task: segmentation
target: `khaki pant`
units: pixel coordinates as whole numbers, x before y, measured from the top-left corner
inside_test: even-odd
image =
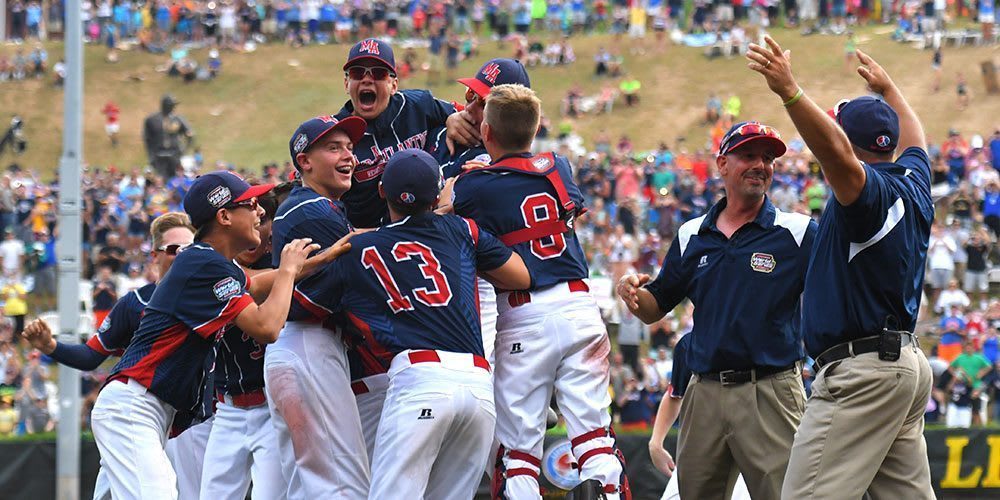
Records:
[[[794,434],[805,408],[805,393],[798,367],[754,382],[729,386],[694,375],[685,394],[681,412],[682,423],[678,449],[678,463],[683,464],[684,472],[679,478],[680,499],[728,499],[738,473],[742,472],[748,489],[755,500],[779,499]]]
[[[913,344],[902,348],[901,358],[895,362],[879,361],[877,353],[868,353],[827,364],[817,375],[804,417],[796,435],[782,493],[782,499],[858,499],[868,492],[873,499],[933,499],[926,445],[923,434],[925,408],[931,392],[932,376],[928,362],[920,350]]]

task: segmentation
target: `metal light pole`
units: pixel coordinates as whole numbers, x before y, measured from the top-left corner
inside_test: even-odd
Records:
[[[67,0],[65,6],[66,19],[64,29],[66,76],[64,84],[64,118],[63,149],[59,169],[60,195],[59,193],[57,255],[58,261],[58,284],[59,342],[74,344],[80,343],[80,294],[81,223],[80,176],[82,157],[83,62],[81,9],[80,0]],[[77,370],[64,366],[59,370],[59,416],[57,442],[57,500],[79,500],[80,440],[80,375]]]

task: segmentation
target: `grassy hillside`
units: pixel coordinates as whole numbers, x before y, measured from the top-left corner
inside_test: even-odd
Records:
[[[86,48],[84,122],[86,127],[84,153],[87,163],[130,168],[145,164],[140,130],[143,117],[157,108],[160,95],[170,91],[183,102],[177,110],[191,122],[208,165],[220,160],[253,167],[287,158],[287,141],[296,124],[310,116],[337,111],[346,98],[341,69],[348,47],[332,45],[296,49],[274,44],[248,54],[223,53],[223,75],[215,81],[186,84],[153,69],[166,61],[166,57],[125,51],[116,65],[103,62],[104,48],[90,45]],[[692,147],[703,143],[705,129],[699,124],[708,92],[715,91],[724,99],[734,93],[742,98],[744,115],[774,124],[792,136],[791,125],[775,96],[768,91],[761,77],[748,70],[744,58],[707,60],[700,49],[673,46],[646,50],[645,55],[633,55],[627,39],[617,42],[626,58],[625,67],[642,81],[642,107],[631,111],[619,105],[610,116],[584,117],[574,125],[586,139],[603,128],[613,137],[626,132],[639,148],[653,147],[660,141],[686,135]],[[889,40],[887,26],[860,29],[861,47],[882,62],[895,77],[923,118],[931,137],[941,137],[952,125],[968,133],[984,132],[1000,122],[1000,102],[996,96],[986,96],[979,63],[998,57],[996,47],[945,48],[942,91],[932,94],[931,53]],[[14,112],[24,116],[29,144],[28,152],[16,161],[50,176],[56,167],[61,150],[62,93],[47,80],[0,84],[0,125]],[[792,52],[795,71],[806,92],[825,105],[863,92],[861,81],[844,63],[844,36],[804,36],[778,28],[773,35]],[[579,83],[587,94],[597,94],[604,82],[592,79],[593,57],[599,46],[612,46],[617,43],[607,34],[572,39],[578,61],[572,66],[530,69],[533,85],[544,101],[547,114],[558,122],[559,104],[570,84]],[[104,134],[101,107],[111,98],[122,108],[121,146],[113,150]],[[457,76],[471,75],[488,57],[511,55],[511,45],[499,50],[493,42],[482,45],[480,57],[461,63]],[[954,84],[957,71],[965,72],[973,96],[972,107],[963,111],[957,110]],[[464,88],[455,82],[432,88],[436,95],[446,99],[461,99]],[[425,87],[425,76],[419,73],[401,85],[405,87]],[[62,45],[49,46],[51,62],[61,58]],[[0,159],[3,165],[12,161],[9,154]],[[205,51],[193,53],[204,62]],[[10,55],[14,48],[7,46],[0,49]]]

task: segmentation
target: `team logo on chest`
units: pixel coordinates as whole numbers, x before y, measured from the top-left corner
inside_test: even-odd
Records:
[[[776,261],[773,255],[759,252],[756,252],[751,255],[750,264],[751,269],[758,272],[767,273],[771,273],[774,269],[776,265]]]

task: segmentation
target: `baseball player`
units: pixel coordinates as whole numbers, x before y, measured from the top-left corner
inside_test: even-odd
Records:
[[[687,363],[687,353],[693,337],[685,334],[676,344],[673,351],[673,363],[670,376],[670,384],[667,391],[667,395],[660,401],[649,443],[649,450],[652,461],[655,467],[671,478],[660,500],[680,500],[678,481],[678,473],[673,459],[663,446],[664,439],[678,417],[680,412],[684,393],[693,374]],[[733,493],[729,498],[733,500],[751,500],[742,475],[737,475],[735,487],[727,487],[727,491],[732,489]]]
[[[600,312],[585,280],[589,273],[584,253],[572,229],[573,218],[583,210],[583,198],[573,180],[569,161],[552,153],[533,156],[528,152],[540,122],[540,102],[531,90],[521,85],[496,85],[488,94],[481,128],[483,143],[493,161],[490,167],[469,171],[455,182],[454,213],[471,218],[521,255],[531,273],[533,282],[527,292],[499,292],[495,385],[498,413],[496,433],[501,445],[493,478],[495,496],[505,498],[540,498],[538,478],[543,443],[546,410],[553,391],[564,415],[583,483],[574,492],[577,498],[630,498],[629,491],[610,426],[607,357],[611,346]]]
[[[295,292],[328,309],[342,309],[354,324],[379,341],[393,356],[389,372],[389,383],[373,460],[370,499],[405,498],[465,499],[473,497],[487,463],[495,418],[490,364],[483,356],[475,280],[477,270],[505,289],[526,288],[531,282],[522,260],[473,221],[451,215],[439,216],[429,211],[439,202],[440,166],[428,153],[414,148],[397,152],[387,163],[380,189],[388,204],[391,223],[355,237],[351,251],[320,274],[301,283]]]
[[[207,448],[200,490],[200,498],[208,500],[245,498],[252,479],[253,484],[252,499],[285,499],[287,488],[282,474],[276,432],[272,424],[264,389],[264,362],[265,346],[247,335],[237,326],[231,326],[224,334],[219,345],[214,374],[216,401],[215,414]],[[256,270],[271,269],[271,223],[277,208],[277,203],[272,193],[258,197],[258,203],[264,209],[259,229],[261,244],[236,256],[236,262],[248,269]]]
[[[267,348],[264,361],[265,386],[273,424],[277,431],[283,473],[289,499],[322,498],[331,495],[340,498],[365,498],[369,493],[369,464],[359,416],[351,388],[341,324],[330,316],[331,310],[318,306],[296,292],[285,324],[276,343]],[[272,247],[277,250],[297,238],[309,238],[324,246],[331,245],[351,230],[341,198],[349,188],[356,160],[352,152],[353,145],[365,134],[365,121],[358,117],[320,116],[303,122],[291,137],[289,147],[292,162],[302,181],[279,207],[272,227]],[[280,255],[275,251],[273,263],[277,267],[282,263]]]
[[[833,193],[823,212],[802,298],[802,329],[806,349],[815,360],[816,376],[802,422],[796,433],[781,498],[859,498],[867,492],[872,498],[934,499],[924,434],[924,411],[931,392],[932,372],[913,332],[917,320],[934,209],[930,191],[931,171],[922,124],[897,86],[881,66],[861,50],[855,52],[861,65],[857,72],[881,98],[863,96],[838,107],[833,121],[803,92],[794,79],[788,54],[770,37],[765,37],[766,46],[751,45],[749,68],[762,74],[771,90],[784,100],[784,105],[808,147],[817,158]]]
[[[47,323],[39,319],[28,325],[23,334],[32,346],[62,364],[84,371],[94,370],[110,356],[121,356],[138,328],[141,316],[156,287],[156,283],[150,283],[125,295],[116,303],[95,334],[84,344],[69,345],[60,343],[55,340]],[[151,262],[160,277],[166,274],[178,253],[194,241],[194,229],[185,213],[170,212],[157,217],[150,226],[152,242]],[[211,419],[170,441],[170,448],[177,448],[176,441],[185,441],[179,447],[190,451],[180,461],[176,455],[168,454],[177,474],[177,485],[179,493],[186,498],[197,498],[201,475],[201,466],[211,424]],[[102,463],[93,495],[95,500],[110,500],[111,495],[106,468]]]
[[[484,64],[474,77],[457,80],[468,88],[465,95],[466,105],[464,110],[477,128],[481,125],[485,100],[494,85],[509,84],[518,84],[530,88],[530,80],[524,67],[518,60],[500,58],[491,60]],[[438,144],[434,151],[435,155],[442,165],[442,174],[445,179],[457,177],[463,171],[461,167],[471,160],[488,164],[490,160],[489,154],[481,144],[467,148],[458,148],[452,155],[444,142],[446,134],[442,131],[436,137]],[[480,314],[484,346],[487,359],[494,362],[494,346],[496,335],[496,325],[497,313],[495,288],[488,282],[480,278],[479,286]],[[450,198],[445,204],[450,204]]]
[[[354,227],[370,228],[379,226],[386,214],[385,202],[378,196],[377,187],[386,162],[395,152],[407,148],[424,148],[434,144],[428,138],[428,131],[444,126],[461,143],[474,144],[474,132],[469,132],[471,125],[460,116],[449,117],[455,113],[455,107],[451,104],[435,98],[426,90],[399,90],[392,48],[389,44],[381,40],[371,38],[360,41],[351,48],[348,59],[343,68],[345,72],[345,88],[351,98],[336,115],[339,120],[354,115],[367,121],[367,130],[362,139],[355,143],[354,152],[359,162],[354,172],[351,190],[342,197],[350,220]]]
[[[799,367],[803,354],[798,323],[800,301],[817,224],[805,214],[780,212],[766,196],[773,177],[774,161],[787,150],[776,129],[751,121],[734,124],[722,139],[716,163],[727,194],[704,215],[682,224],[655,279],[645,274],[630,274],[619,279],[618,292],[631,312],[647,324],[653,324],[687,298],[695,305],[691,345],[686,361],[695,375],[685,393],[677,455],[685,470],[678,480],[682,498],[724,498],[737,472],[744,474],[748,488],[756,498],[778,498],[793,438],[806,401]]]
[[[273,342],[287,314],[295,275],[300,271],[308,253],[319,247],[301,239],[284,247],[285,263],[277,272],[268,298],[258,307],[251,297],[247,275],[231,259],[241,252],[259,245],[259,209],[255,197],[269,191],[272,185],[251,186],[232,172],[220,171],[201,176],[184,198],[184,207],[197,231],[194,243],[177,256],[174,264],[158,285],[145,310],[136,333],[97,399],[91,417],[95,438],[107,468],[114,498],[178,498],[176,478],[163,447],[172,424],[180,430],[196,417],[204,399],[205,386],[214,360],[214,348],[229,324],[234,322],[254,339],[264,343]]]

